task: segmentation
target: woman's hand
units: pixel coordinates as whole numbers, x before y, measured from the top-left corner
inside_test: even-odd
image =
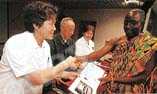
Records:
[[[78,68],[81,64],[82,63],[81,60],[80,60],[75,57],[70,56],[64,61],[66,62],[68,67],[71,67]]]
[[[74,72],[70,71],[72,72],[64,71],[61,76],[61,78],[72,80],[73,80],[77,77],[78,77],[79,74],[76,72]]]

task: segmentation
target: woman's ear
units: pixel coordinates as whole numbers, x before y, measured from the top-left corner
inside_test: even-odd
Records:
[[[33,24],[34,30],[38,30],[39,27],[35,24]]]

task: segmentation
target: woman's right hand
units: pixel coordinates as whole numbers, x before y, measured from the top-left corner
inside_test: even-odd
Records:
[[[69,56],[65,61],[68,66],[68,67],[72,67],[77,68],[81,65],[82,62],[78,59],[75,57]]]

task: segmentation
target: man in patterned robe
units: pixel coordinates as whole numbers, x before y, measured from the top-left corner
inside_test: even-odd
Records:
[[[99,92],[99,94],[110,93],[143,93],[150,92],[148,89],[150,86],[146,89],[145,87],[148,81],[150,74],[156,65],[155,61],[157,61],[155,58],[157,55],[156,48],[157,42],[157,38],[153,37],[150,33],[147,32],[141,33],[144,23],[144,11],[143,11],[139,9],[133,9],[135,10],[131,10],[126,16],[124,22],[124,31],[126,35],[120,38],[119,41],[115,47],[112,51],[113,55],[113,60],[111,64],[111,69],[106,77],[102,79],[104,83],[104,88],[103,86],[104,91],[103,92]]]

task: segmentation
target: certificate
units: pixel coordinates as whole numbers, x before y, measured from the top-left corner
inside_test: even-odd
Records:
[[[79,77],[76,78],[76,79],[69,88],[70,91],[75,94],[96,94],[97,89],[100,83],[100,81],[98,79],[104,76],[105,73],[106,72],[95,64],[93,63],[88,63],[86,67],[82,70],[79,76]]]

